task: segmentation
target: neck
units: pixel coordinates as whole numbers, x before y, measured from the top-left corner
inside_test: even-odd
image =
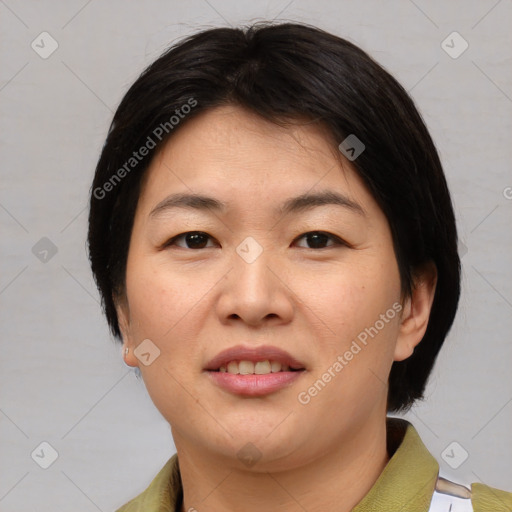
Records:
[[[336,447],[298,467],[276,472],[260,472],[249,470],[240,470],[236,465],[214,456],[185,442],[179,436],[175,436],[184,494],[182,512],[198,509],[202,512],[222,510],[228,512],[242,510],[249,512],[268,510],[283,512],[299,511],[318,512],[328,510],[336,510],[340,512],[350,512],[369,491],[383,470],[389,459],[386,447],[386,426],[385,418],[382,422],[365,426],[344,436],[344,440],[338,443]]]

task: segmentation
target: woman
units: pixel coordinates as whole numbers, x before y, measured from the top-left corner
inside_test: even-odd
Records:
[[[116,112],[96,170],[91,195],[88,242],[92,268],[112,333],[122,342],[125,364],[139,368],[153,402],[170,424],[177,451],[143,493],[118,510],[154,511],[263,510],[351,511],[511,510],[512,495],[480,484],[467,488],[437,477],[439,466],[408,421],[388,418],[385,413],[406,410],[422,396],[429,373],[453,321],[460,293],[460,265],[452,204],[435,146],[411,99],[397,81],[355,45],[305,24],[283,24],[207,30],[176,44],[148,68],[130,88]]]

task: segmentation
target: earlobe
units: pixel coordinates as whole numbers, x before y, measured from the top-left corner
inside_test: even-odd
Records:
[[[434,262],[429,262],[423,266],[416,272],[411,295],[405,299],[399,332],[395,348],[394,361],[400,361],[405,360],[413,354],[415,348],[421,341],[426,331],[434,298],[437,280],[437,270]]]
[[[139,367],[138,360],[135,356],[133,351],[134,350],[129,347],[123,344],[122,353],[124,361],[128,366],[135,367]]]

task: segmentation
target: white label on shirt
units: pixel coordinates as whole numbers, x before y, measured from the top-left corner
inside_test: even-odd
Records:
[[[435,491],[433,495],[430,507],[428,512],[473,512],[472,504],[470,499],[454,497],[447,494],[443,494]]]

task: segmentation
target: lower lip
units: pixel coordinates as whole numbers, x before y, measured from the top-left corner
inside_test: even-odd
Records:
[[[262,375],[250,374],[252,375],[231,374],[227,372],[206,371],[213,381],[222,388],[232,393],[247,396],[263,396],[280,390],[289,386],[299,378],[305,372],[303,371],[285,372],[279,372]]]

